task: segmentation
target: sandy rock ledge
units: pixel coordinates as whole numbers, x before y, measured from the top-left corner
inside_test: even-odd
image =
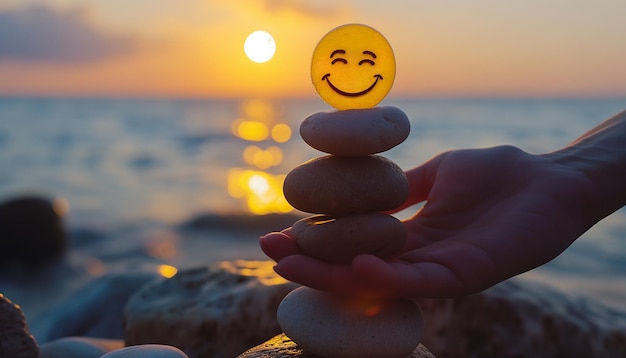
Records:
[[[317,356],[306,352],[299,348],[296,343],[283,334],[279,334],[260,345],[252,348],[237,357],[238,358],[287,358],[291,357],[310,358],[320,358]],[[420,344],[407,358],[436,358],[427,348]]]

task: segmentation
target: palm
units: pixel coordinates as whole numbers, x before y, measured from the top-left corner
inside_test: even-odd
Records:
[[[584,201],[590,191],[588,181],[581,174],[561,165],[556,165],[544,156],[531,155],[509,146],[486,149],[453,151],[443,154],[407,173],[411,191],[405,207],[426,200],[424,207],[413,217],[405,222],[410,237],[404,251],[397,259],[387,262],[370,255],[360,255],[349,265],[330,264],[303,255],[289,236],[289,232],[270,234],[263,238],[261,244],[268,255],[278,261],[277,271],[288,279],[311,287],[332,291],[374,291],[410,297],[450,297],[479,291],[505,279],[538,266],[557,256],[593,223],[580,220],[591,215],[578,211],[589,206]]]

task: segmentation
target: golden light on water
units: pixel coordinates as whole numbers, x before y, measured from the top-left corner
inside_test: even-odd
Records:
[[[291,138],[291,129],[287,124],[283,123],[280,123],[276,125],[271,129],[271,136],[273,140],[279,143],[283,143],[287,141]]]
[[[273,174],[265,172],[268,168],[279,166],[283,161],[284,156],[279,144],[287,142],[291,138],[292,132],[290,126],[279,119],[279,115],[270,102],[261,100],[247,100],[242,103],[240,107],[241,116],[232,123],[231,130],[234,136],[249,142],[257,143],[246,146],[241,155],[243,160],[251,168],[231,168],[228,174],[228,192],[230,196],[243,200],[249,212],[254,214],[285,213],[293,210],[284,197],[282,190],[285,174]],[[270,145],[264,144],[271,141]]]
[[[279,123],[273,126],[267,124],[259,120],[243,119],[239,119],[234,122],[231,129],[235,136],[248,141],[260,142],[270,138],[278,143],[283,143],[287,141],[291,138],[291,129],[286,123]]]
[[[270,167],[275,166],[281,163],[283,158],[282,150],[275,146],[271,146],[264,150],[259,147],[255,145],[250,145],[244,150],[243,154],[243,158],[246,163],[254,166],[260,169],[266,169]]]
[[[219,268],[226,271],[243,276],[255,277],[263,284],[269,286],[288,283],[288,281],[277,274],[273,269],[274,263],[269,261],[256,261],[237,260],[233,261],[223,261],[218,264]]]
[[[245,199],[249,211],[254,214],[283,213],[291,212],[292,208],[285,199],[282,190],[285,175],[273,175],[262,171],[233,168],[228,172],[228,192],[232,197]]]
[[[260,121],[267,121],[277,117],[277,114],[274,107],[271,103],[265,100],[257,99],[251,99],[241,102],[240,109],[242,116],[251,120]]]
[[[238,137],[248,141],[262,141],[266,140],[269,136],[270,130],[266,124],[259,121],[247,120],[237,120],[233,125],[233,133]]]
[[[175,267],[170,265],[165,264],[164,264],[157,266],[157,272],[162,276],[166,278],[170,278],[174,276],[178,271],[179,270]]]

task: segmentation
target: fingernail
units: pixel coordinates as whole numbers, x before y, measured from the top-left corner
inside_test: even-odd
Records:
[[[278,265],[274,265],[276,266],[273,266],[273,270],[279,275],[284,277],[283,275],[278,268]]]

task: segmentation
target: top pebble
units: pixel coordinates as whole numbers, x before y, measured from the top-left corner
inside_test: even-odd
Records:
[[[340,156],[362,156],[379,153],[390,149],[401,143],[408,137],[410,130],[410,123],[406,114],[401,110],[395,107],[377,107],[372,109],[323,112],[314,114],[305,119],[300,126],[300,134],[303,140],[310,146],[323,152]]]

